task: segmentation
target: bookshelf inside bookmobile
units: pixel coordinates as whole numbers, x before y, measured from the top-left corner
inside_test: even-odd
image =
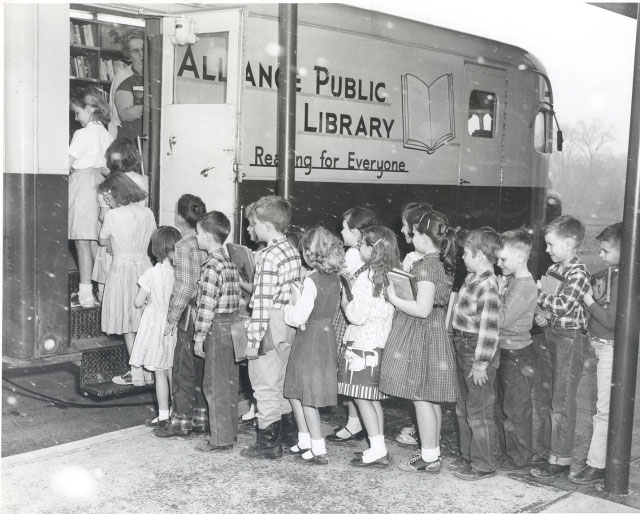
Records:
[[[106,97],[109,93],[110,85],[116,73],[130,64],[125,59],[122,48],[127,34],[130,30],[145,30],[139,26],[73,17],[73,14],[70,18],[70,91],[72,98],[80,89],[95,85],[104,91]],[[70,111],[70,127],[69,138],[80,126]]]

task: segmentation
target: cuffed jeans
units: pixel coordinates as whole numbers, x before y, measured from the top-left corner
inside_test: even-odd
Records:
[[[608,430],[610,399],[612,380],[613,355],[614,349],[613,341],[609,342],[604,342],[591,338],[591,345],[594,349],[598,360],[597,365],[597,390],[596,413],[593,417],[593,433],[587,458],[587,464],[592,467],[602,469],[606,467],[607,436]]]
[[[193,349],[193,323],[190,323],[189,329],[185,331],[178,328],[177,343],[175,348],[172,375],[173,384],[172,423],[180,424],[182,430],[192,430],[195,426],[204,430],[206,419],[206,401],[202,391],[204,361],[195,355]]]
[[[576,396],[583,369],[584,360],[583,353],[583,334],[581,330],[565,329],[551,327],[546,329],[544,337],[544,344],[539,346],[541,371],[543,388],[545,383],[551,383],[550,414],[550,427],[543,422],[540,429],[547,432],[539,434],[543,439],[549,436],[548,455],[548,463],[562,466],[571,465],[574,442],[577,406]],[[541,406],[541,413],[549,406]]]
[[[273,423],[280,420],[282,415],[291,412],[291,405],[283,396],[283,392],[286,369],[292,344],[284,342],[278,343],[273,343],[274,348],[255,359],[248,361],[249,376],[257,405],[257,411],[258,427],[263,430]]]
[[[470,377],[478,337],[466,337],[455,333],[454,340],[456,349],[457,373],[459,388],[459,395],[456,405],[456,413],[459,429],[461,456],[471,462],[471,468],[477,471],[485,472],[494,470],[493,454],[498,449],[494,447],[497,441],[494,417],[495,389],[496,368],[499,362],[499,352],[496,353],[487,368],[488,381],[482,386],[476,385]]]
[[[238,422],[238,390],[239,368],[234,359],[233,343],[231,337],[231,324],[236,321],[237,315],[223,315],[217,314],[204,342],[205,359],[204,364],[203,390],[208,406],[210,437],[210,444],[220,446],[232,445],[237,438]]]
[[[532,416],[533,407],[532,396],[532,390],[534,379],[534,368],[533,349],[531,345],[516,350],[504,349],[500,350],[500,365],[497,371],[498,411],[497,419],[502,438],[504,438],[504,451],[514,462],[518,466],[523,466],[530,463],[533,455],[532,440],[532,431],[533,427]]]

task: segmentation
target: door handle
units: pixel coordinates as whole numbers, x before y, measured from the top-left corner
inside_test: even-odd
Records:
[[[167,155],[172,155],[173,153],[173,148],[177,143],[176,137],[174,136],[173,136],[169,138],[169,150],[167,153]]]
[[[211,167],[206,168],[200,171],[200,174],[205,177],[209,177],[208,176],[209,171],[215,168],[215,166],[211,166]]]

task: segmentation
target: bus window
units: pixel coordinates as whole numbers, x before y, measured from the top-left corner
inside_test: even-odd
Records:
[[[468,132],[473,137],[493,138],[495,131],[494,125],[496,104],[496,97],[495,93],[473,90],[470,95],[469,105]]]
[[[225,32],[198,34],[198,41],[193,44],[175,47],[174,104],[222,104],[226,102],[227,94],[227,76],[229,33]]]
[[[550,153],[551,149],[551,113],[546,110],[542,110],[537,113],[535,120],[534,133],[534,150],[540,153]]]

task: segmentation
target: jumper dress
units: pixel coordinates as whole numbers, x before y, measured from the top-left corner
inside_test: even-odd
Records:
[[[427,254],[420,260],[414,263],[411,271],[419,281],[429,281],[435,285],[434,308],[427,318],[420,318],[408,315],[397,308],[394,317],[391,332],[387,341],[381,367],[379,390],[389,395],[407,399],[435,402],[455,402],[458,396],[455,355],[453,345],[446,331],[445,321],[448,301],[451,289],[451,281],[447,276],[438,254]]]
[[[285,377],[284,397],[301,400],[302,405],[317,407],[332,406],[337,404],[337,365],[335,333],[332,324],[332,319],[340,298],[340,282],[337,274],[323,274],[316,271],[309,275],[317,289],[317,293],[313,309],[305,325],[305,330],[298,329],[291,349]]]

